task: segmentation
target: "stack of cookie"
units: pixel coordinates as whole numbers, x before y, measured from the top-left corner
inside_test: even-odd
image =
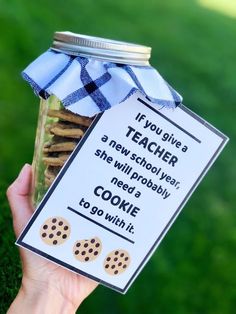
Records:
[[[65,109],[61,109],[57,110],[49,109],[48,112],[48,116],[55,119],[56,122],[46,125],[46,132],[51,135],[50,141],[44,144],[43,153],[43,161],[46,166],[45,173],[44,171],[45,179],[45,186],[49,187],[68,158],[85,132],[92,122],[92,118],[84,117],[73,113]]]

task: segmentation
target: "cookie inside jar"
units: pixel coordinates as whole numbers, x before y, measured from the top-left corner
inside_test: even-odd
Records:
[[[40,103],[40,109],[35,144],[33,163],[34,174],[33,183],[33,202],[35,206],[39,203],[65,163],[80,140],[92,122],[93,118],[86,117],[78,115],[64,108],[59,100],[55,96],[51,96],[46,100],[42,99]]]

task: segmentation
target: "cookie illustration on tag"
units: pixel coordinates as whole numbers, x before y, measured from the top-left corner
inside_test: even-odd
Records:
[[[103,265],[106,272],[110,275],[118,275],[124,272],[128,267],[130,263],[131,258],[128,252],[122,249],[118,249],[109,253],[105,259]]]
[[[59,245],[63,243],[69,238],[70,234],[70,225],[67,220],[61,217],[52,217],[48,219],[47,219],[41,227],[40,230],[40,235],[43,242],[49,245]]]
[[[75,258],[81,262],[87,262],[95,260],[100,254],[102,249],[102,244],[101,240],[97,237],[95,237],[90,239],[80,240],[76,241],[76,242],[73,248],[73,253],[75,257]]]

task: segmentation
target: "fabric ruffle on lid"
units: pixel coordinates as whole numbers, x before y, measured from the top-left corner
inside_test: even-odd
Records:
[[[99,61],[94,58],[88,58],[77,56],[72,56],[50,49],[41,55],[26,68],[22,73],[23,78],[30,84],[36,94],[40,97],[46,99],[51,95],[55,95],[62,103],[65,108],[77,114],[90,117],[111,107],[124,101],[136,91],[140,91],[151,101],[156,104],[171,108],[174,108],[182,102],[182,98],[161,76],[156,69],[150,66],[134,66],[103,61]]]

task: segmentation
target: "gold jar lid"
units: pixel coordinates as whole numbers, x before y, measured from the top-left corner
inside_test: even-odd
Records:
[[[54,38],[53,43],[51,49],[72,55],[76,55],[86,57],[93,57],[99,60],[125,64],[138,65],[142,66],[145,65],[149,65],[149,61],[151,53],[151,48],[149,47],[132,43],[113,40],[103,38],[84,35],[74,33],[70,32],[54,32]]]

